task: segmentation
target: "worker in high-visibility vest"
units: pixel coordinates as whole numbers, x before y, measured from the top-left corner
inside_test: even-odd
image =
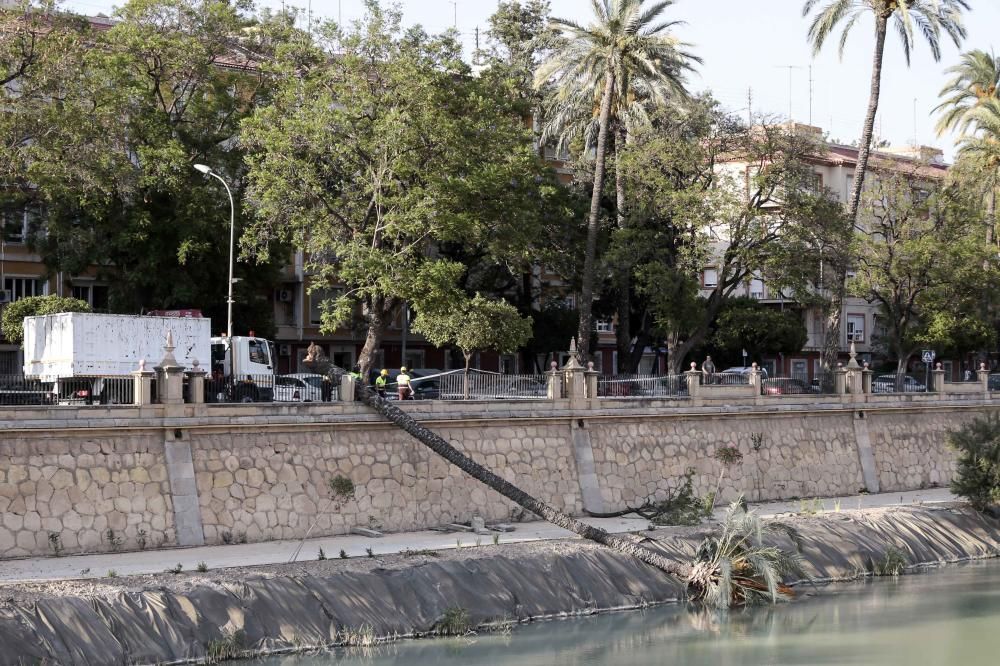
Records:
[[[412,399],[412,389],[410,383],[410,377],[407,373],[407,369],[405,366],[400,368],[400,372],[396,379],[398,390],[398,395],[400,400]]]
[[[375,387],[377,392],[380,397],[385,398],[386,396],[387,385],[389,382],[389,374],[387,369],[382,369],[379,376],[375,380]]]

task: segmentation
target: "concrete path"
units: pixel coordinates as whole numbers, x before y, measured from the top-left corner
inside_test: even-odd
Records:
[[[184,571],[193,571],[202,561],[211,569],[230,567],[288,563],[300,541],[275,541],[249,544],[210,546],[152,551],[21,559],[3,562],[0,568],[0,592],[4,583],[103,577],[112,569],[120,576],[157,573],[180,564]],[[376,555],[398,553],[407,550],[441,550],[475,545],[478,538],[484,546],[492,543],[493,535],[478,536],[470,533],[444,533],[432,531],[388,534],[376,539],[353,535],[315,538],[306,541],[298,557],[299,561],[316,559],[321,547],[328,558],[337,558],[342,549],[350,557],[365,556],[369,547]],[[808,510],[842,511],[912,504],[948,502],[956,499],[945,489],[821,499],[822,507],[810,500],[758,504],[754,508],[764,516]],[[576,538],[574,534],[544,522],[517,523],[515,532],[498,534],[500,543]],[[648,521],[634,518],[606,519],[588,518],[585,522],[615,533],[640,530],[648,527]],[[721,515],[725,508],[718,508],[716,514]]]

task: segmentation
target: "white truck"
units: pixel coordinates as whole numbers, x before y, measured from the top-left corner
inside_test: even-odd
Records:
[[[273,346],[269,341],[255,337],[211,338],[211,319],[84,313],[63,313],[24,318],[24,376],[53,384],[54,399],[59,402],[79,401],[106,404],[127,404],[132,402],[132,374],[144,360],[146,370],[151,370],[163,360],[168,330],[172,334],[175,360],[189,372],[197,365],[209,374],[209,389],[206,394],[208,400],[233,400],[238,398],[233,388],[239,382],[256,385],[256,392],[245,391],[240,395],[267,402],[273,394]]]

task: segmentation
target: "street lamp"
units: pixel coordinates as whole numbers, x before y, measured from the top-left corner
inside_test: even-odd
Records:
[[[233,197],[230,189],[225,180],[212,170],[212,168],[203,164],[194,164],[194,168],[201,173],[216,178],[223,184],[229,197],[231,213],[229,259],[228,295],[227,298],[227,337],[231,339],[233,334],[232,315],[233,304],[234,262],[235,218],[235,209]]]

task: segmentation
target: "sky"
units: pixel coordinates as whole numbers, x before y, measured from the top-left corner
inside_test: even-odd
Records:
[[[815,59],[806,39],[809,21],[801,16],[802,0],[678,0],[665,12],[667,18],[686,22],[674,31],[704,62],[688,82],[692,91],[710,90],[728,110],[746,115],[749,101],[754,115],[762,114],[821,126],[833,140],[849,143],[859,138],[868,98],[874,39],[872,21],[855,25],[842,62],[838,56],[836,39],[832,39]],[[960,51],[949,40],[943,45],[941,63],[936,62],[920,37],[908,68],[897,36],[891,31],[887,43],[876,135],[897,147],[915,143],[941,148],[950,160],[954,152],[954,136],[936,136],[932,111],[938,103],[938,93],[948,78],[944,69],[957,62],[960,52],[976,48],[993,51],[992,35],[1000,24],[1000,0],[971,0],[974,9],[965,16],[968,37]],[[399,0],[407,24],[421,23],[430,33],[458,27],[470,58],[474,46],[476,28],[485,33],[488,18],[498,6],[496,0]],[[362,17],[363,0],[311,0],[312,15],[348,21]],[[552,15],[587,23],[592,15],[589,0],[551,0]],[[88,14],[109,13],[118,2],[103,0],[66,0],[66,7]],[[289,5],[309,9],[310,0],[285,0]],[[283,0],[257,0],[263,5],[280,9]]]

